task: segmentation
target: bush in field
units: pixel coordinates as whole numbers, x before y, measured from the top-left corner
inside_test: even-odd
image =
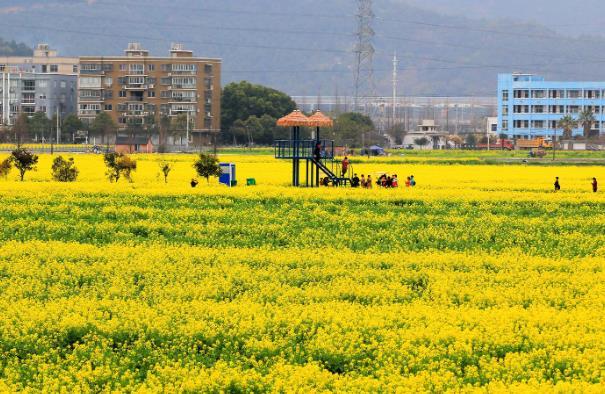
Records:
[[[28,171],[36,169],[36,165],[38,162],[38,156],[27,150],[23,148],[18,148],[11,153],[10,159],[12,163],[19,170],[20,176],[20,180],[23,181],[25,173]]]
[[[57,156],[53,161],[52,168],[52,175],[54,180],[61,182],[75,182],[79,174],[79,170],[75,167],[75,163],[73,157],[66,160],[61,156]]]
[[[221,175],[221,171],[218,159],[216,156],[203,153],[200,153],[199,158],[195,161],[193,166],[200,177],[205,177],[208,183],[211,176],[215,177],[219,177]]]
[[[1,162],[0,163],[0,177],[2,177],[6,179],[12,168],[11,158],[7,158]]]
[[[111,182],[118,182],[122,176],[130,182],[132,182],[131,173],[136,170],[137,166],[136,160],[131,159],[129,156],[122,153],[111,152],[104,155],[104,161],[106,165],[107,169],[106,175]]]
[[[172,169],[172,165],[166,162],[162,162],[161,164],[160,162],[160,169],[164,177],[164,180],[166,184],[167,182],[168,176]]]

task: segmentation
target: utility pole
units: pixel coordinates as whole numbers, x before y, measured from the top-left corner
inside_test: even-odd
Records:
[[[56,141],[58,145],[60,142],[60,116],[59,107],[57,107],[56,110],[57,114],[56,133]]]
[[[375,18],[373,11],[373,0],[357,0],[358,10],[356,17],[357,21],[357,32],[356,30],[357,43],[354,51],[356,55],[354,97],[354,107],[353,112],[359,111],[360,107],[360,97],[375,97],[375,87],[373,73],[373,58],[375,51],[373,44],[373,39],[375,35],[372,25]],[[369,115],[369,111],[367,107],[365,112]]]
[[[396,52],[394,53],[393,62],[393,87],[392,85],[393,91],[393,95],[392,100],[393,98],[392,107],[392,122],[391,127],[395,128],[396,120],[397,95],[398,73],[398,61]]]
[[[187,110],[186,115],[187,113],[186,128],[186,145],[188,151],[189,145],[189,130],[190,114],[190,110]]]

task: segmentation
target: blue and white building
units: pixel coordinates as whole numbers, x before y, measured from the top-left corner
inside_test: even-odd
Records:
[[[558,122],[564,115],[570,115],[575,118],[586,108],[590,109],[593,113],[596,121],[593,125],[593,133],[605,134],[605,117],[603,113],[605,109],[605,82],[562,82],[546,81],[544,77],[530,74],[515,74],[499,74],[498,79],[498,133],[507,135],[511,138],[518,138],[551,137],[556,134],[560,138],[562,134],[562,129],[557,127]],[[574,136],[583,134],[583,128],[580,124],[573,132]]]

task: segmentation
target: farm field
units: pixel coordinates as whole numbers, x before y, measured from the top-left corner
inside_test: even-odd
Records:
[[[74,155],[81,177],[69,185],[50,180],[51,155],[42,155],[37,172],[26,173],[25,182],[18,182],[15,170],[0,185],[0,391],[259,392],[445,392],[604,392],[605,382],[605,193],[591,193],[590,182],[593,176],[605,183],[605,166],[477,165],[411,162],[402,158],[354,159],[352,165],[358,174],[397,173],[401,181],[413,173],[419,183],[415,189],[370,190],[289,188],[290,164],[259,155],[223,155],[222,160],[236,163],[239,183],[254,177],[259,186],[227,188],[201,180],[198,188],[191,189],[193,155],[140,155],[133,182],[108,183],[101,155]],[[166,185],[158,169],[162,160],[175,164]],[[562,192],[551,192],[555,176],[561,177]]]

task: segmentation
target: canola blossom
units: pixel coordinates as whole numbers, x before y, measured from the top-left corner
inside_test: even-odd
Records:
[[[353,167],[360,174],[380,174],[415,175],[419,185],[414,188],[355,190],[342,188],[298,189],[288,187],[290,166],[266,156],[224,156],[220,159],[236,163],[239,183],[254,177],[259,186],[229,188],[202,180],[197,188],[191,188],[193,155],[141,155],[132,182],[108,183],[100,155],[74,155],[81,176],[76,183],[63,184],[51,181],[51,156],[43,155],[36,172],[27,173],[25,182],[17,182],[15,172],[0,182],[0,391],[141,392],[597,392],[605,391],[605,195],[590,190],[592,176],[605,179],[605,169],[594,166],[451,165],[398,163],[396,159],[354,159]],[[166,185],[158,167],[163,161],[174,165]],[[562,192],[551,191],[555,175],[561,177]]]

